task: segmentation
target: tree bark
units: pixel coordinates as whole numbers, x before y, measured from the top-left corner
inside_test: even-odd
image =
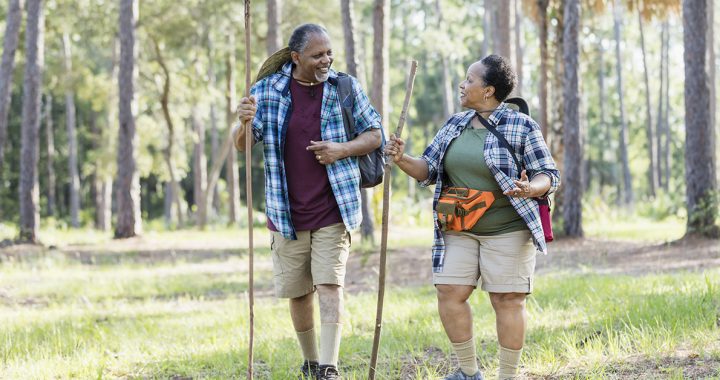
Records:
[[[389,108],[389,46],[390,0],[374,0],[373,23],[374,38],[373,49],[373,66],[371,102],[382,118],[382,125],[387,125]]]
[[[210,106],[210,140],[211,152],[216,153],[220,145],[219,140],[220,136],[218,128],[217,108],[213,102]],[[207,37],[207,45],[208,69],[209,84],[210,88],[215,89],[217,84],[217,78],[213,63],[214,43],[210,33],[208,30]],[[218,211],[220,207],[220,202],[218,188],[217,186],[213,186],[212,205],[214,212]],[[197,205],[200,201],[201,197],[195,200]]]
[[[80,228],[79,214],[80,204],[80,180],[79,176],[78,163],[76,121],[76,111],[73,87],[72,54],[72,49],[70,37],[68,31],[64,31],[62,36],[63,50],[63,56],[65,75],[65,99],[66,121],[66,127],[68,143],[68,163],[70,202],[71,227],[75,228]]]
[[[281,21],[281,12],[282,0],[267,0],[268,30],[266,43],[268,56],[279,50],[283,45],[280,27]]]
[[[622,164],[623,176],[623,189],[622,200],[624,205],[633,207],[634,197],[632,185],[632,178],[629,165],[628,148],[628,128],[625,116],[624,96],[622,70],[621,39],[621,32],[620,27],[621,17],[619,0],[615,0],[614,30],[616,42],[616,54],[617,86],[620,114],[619,146],[620,150],[620,159]]]
[[[226,159],[226,177],[229,199],[229,224],[233,225],[238,222],[240,214],[240,192],[239,175],[237,159],[237,150],[231,149]],[[237,103],[236,96],[235,63],[236,61],[234,48],[226,54],[226,124],[230,129],[234,119],[234,108]],[[230,34],[228,46],[234,46],[234,37]],[[249,208],[253,205],[247,205]]]
[[[194,145],[193,152],[193,198],[196,205],[202,197],[202,193],[206,191],[205,187],[207,184],[207,162],[205,154],[205,126],[198,113],[197,107],[193,107],[191,110],[191,119],[196,138]]]
[[[657,182],[655,174],[657,170],[655,166],[657,161],[655,141],[652,120],[649,81],[648,68],[647,64],[643,22],[641,9],[638,7],[638,20],[640,35],[641,49],[643,61],[646,111],[646,130],[647,144],[649,163],[647,174],[648,178],[648,189],[650,197],[655,197],[656,194]]]
[[[549,4],[549,0],[537,0],[537,4],[540,16],[540,23],[539,27],[540,31],[539,41],[540,47],[540,71],[539,88],[540,116],[539,120],[542,133],[547,142],[548,139],[548,127],[549,123],[548,110],[548,39],[548,25],[547,12]]]
[[[523,76],[523,40],[522,17],[522,9],[521,0],[515,0],[514,5],[515,17],[514,21],[515,41],[515,58],[516,66],[515,70],[517,74],[517,84],[515,92],[518,96],[522,96]]]
[[[656,138],[657,156],[656,175],[659,186],[665,187],[665,182],[666,180],[663,175],[663,159],[664,155],[663,142],[664,130],[663,132],[664,101],[665,83],[667,79],[665,76],[665,53],[667,33],[666,26],[666,22],[663,22],[661,30],[661,41],[660,64],[660,79],[658,95],[658,104],[656,129],[657,131]]]
[[[565,150],[564,151],[565,168],[564,175],[565,180],[564,193],[565,204],[563,209],[564,231],[567,236],[574,237],[583,237],[582,220],[582,205],[583,183],[582,163],[583,159],[580,135],[580,119],[579,115],[580,99],[578,74],[579,68],[579,47],[580,9],[579,0],[567,0],[564,12],[563,49],[564,71],[564,112],[563,129]]]
[[[168,130],[168,140],[167,145],[163,151],[163,155],[168,171],[170,178],[169,182],[172,189],[171,196],[176,208],[176,214],[178,223],[181,227],[184,224],[182,206],[180,199],[181,195],[181,191],[172,160],[173,156],[175,141],[175,127],[169,109],[170,84],[171,79],[169,70],[166,64],[157,40],[152,39],[155,50],[157,61],[160,66],[163,73],[164,81],[160,101],[163,114]],[[169,225],[172,221],[167,220]]]
[[[345,54],[347,65],[347,73],[352,76],[357,77],[359,68],[358,61],[356,54],[355,31],[354,24],[353,5],[352,0],[341,0],[341,9],[343,28],[345,43]],[[374,218],[371,205],[369,201],[370,198],[368,189],[361,189],[361,210],[363,219],[361,225],[361,239],[364,241],[369,241],[371,245],[374,245],[374,225],[373,220]]]
[[[492,0],[484,0],[483,15],[483,38],[481,52],[481,57],[485,58],[484,57],[488,55],[493,51],[491,31],[492,29],[492,7],[493,5]]]
[[[708,40],[708,0],[684,0],[683,5],[684,51],[685,75],[685,125],[686,133],[685,160],[686,198],[688,215],[686,236],[698,235],[720,239],[720,230],[715,222],[718,213],[717,184],[715,154],[715,131],[712,124],[710,79],[709,72],[712,68],[707,66]]]
[[[664,114],[662,115],[664,140],[664,155],[663,160],[665,183],[664,191],[668,191],[669,189],[671,177],[670,167],[671,163],[671,152],[669,115],[670,111],[669,90],[669,54],[670,46],[669,23],[665,21],[665,27],[666,31],[665,36],[665,58],[664,56],[665,65],[664,70],[665,76],[664,105]]]
[[[439,49],[439,53],[441,56],[442,78],[442,89],[443,111],[443,116],[448,117],[454,113],[454,107],[452,87],[452,80],[449,67],[450,65],[449,59],[447,54],[443,49]],[[437,14],[437,27],[441,36],[446,36],[447,34],[440,0],[435,0],[435,7]]]
[[[493,11],[493,26],[494,48],[493,53],[507,58],[511,62],[513,61],[511,40],[510,35],[510,7],[507,0],[494,0],[495,2]]]
[[[44,62],[44,16],[42,0],[27,0],[27,19],[25,48],[26,62],[24,77],[22,117],[20,177],[19,187],[20,229],[19,240],[31,243],[37,243],[39,224],[38,159],[39,141],[38,137],[40,120],[42,77]]]
[[[17,0],[9,0],[8,5],[6,19],[6,27],[3,46],[2,61],[0,65],[0,178],[2,175],[4,160],[4,152],[7,136],[8,114],[11,101],[11,94],[15,55],[19,42],[19,37],[22,20],[22,13],[23,1]]]
[[[135,29],[138,7],[137,0],[121,0],[119,16],[120,52],[120,58],[118,78],[119,98],[119,122],[117,168],[117,222],[114,234],[116,238],[130,238],[142,232],[142,223],[140,209],[140,191],[139,176],[136,166],[136,152],[137,140],[134,116],[135,108],[134,99],[135,53]]]
[[[47,157],[46,161],[47,175],[47,216],[56,217],[56,175],[54,165],[55,154],[54,139],[54,131],[52,113],[52,95],[48,92],[45,96],[45,111],[44,111],[46,131],[46,151]]]

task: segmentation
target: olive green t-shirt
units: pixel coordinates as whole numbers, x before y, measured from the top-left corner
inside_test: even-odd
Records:
[[[443,162],[445,172],[452,186],[491,191],[501,190],[484,159],[483,151],[486,138],[489,131],[484,128],[475,129],[469,126],[451,143],[446,152]],[[515,210],[506,196],[498,197],[470,231],[475,234],[489,236],[529,229],[524,221]]]

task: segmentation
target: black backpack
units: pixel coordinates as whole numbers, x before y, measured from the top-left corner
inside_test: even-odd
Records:
[[[384,134],[381,129],[382,139],[382,143],[380,147],[366,155],[358,156],[358,160],[361,176],[361,188],[370,188],[382,183],[383,179],[385,163],[385,158],[383,152],[385,141]],[[352,78],[346,74],[339,72],[337,88],[342,109],[343,123],[349,142],[357,136],[355,132],[355,121],[352,112],[355,99],[352,87]]]

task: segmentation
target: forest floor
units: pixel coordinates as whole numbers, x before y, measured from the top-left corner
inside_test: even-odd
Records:
[[[720,242],[701,239],[685,239],[664,243],[587,238],[583,239],[559,239],[549,245],[550,255],[538,256],[536,276],[546,278],[556,275],[581,276],[585,275],[632,278],[653,274],[717,272],[720,267]],[[173,265],[177,263],[195,263],[182,275],[227,273],[247,271],[246,251],[242,248],[242,239],[205,238],[199,239],[189,236],[177,239],[157,238],[146,236],[120,241],[60,245],[47,247],[20,245],[0,246],[0,261],[18,264],[27,263],[50,256],[64,257],[63,261],[86,266],[144,265]],[[627,355],[605,363],[602,378],[623,378],[643,379],[666,378],[718,378],[720,374],[720,340],[715,340],[706,351],[714,354],[707,355],[681,343],[670,353],[659,355]],[[426,231],[407,230],[403,238],[413,240],[413,236],[424,236],[413,245],[399,244],[400,248],[388,252],[387,282],[389,291],[427,287],[432,278],[430,255]],[[349,261],[346,282],[346,287],[350,295],[361,295],[376,292],[379,256],[376,250],[363,252],[354,252]],[[422,354],[406,359],[400,372],[402,379],[424,378],[414,363],[423,363],[422,367],[433,366],[441,372],[448,370],[448,358],[442,349],[431,345],[423,349]],[[258,297],[272,299],[272,282],[269,276],[272,264],[266,232],[260,232],[256,238],[257,243],[255,269],[260,275],[256,287]],[[522,372],[526,378],[596,378],[599,372],[588,372],[582,364],[575,365],[571,363],[549,372],[534,373],[532,369]],[[29,296],[23,306],[36,307]],[[720,307],[717,311],[716,327],[720,329]],[[535,291],[540,294],[544,291],[539,285]]]

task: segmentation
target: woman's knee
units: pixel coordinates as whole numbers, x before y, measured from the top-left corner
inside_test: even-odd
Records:
[[[461,303],[466,302],[472,293],[475,287],[464,285],[457,285],[437,284],[436,289],[437,297],[439,302],[457,302]]]
[[[525,302],[526,294],[522,293],[489,293],[490,300],[492,305],[495,310],[521,309],[525,307]]]

